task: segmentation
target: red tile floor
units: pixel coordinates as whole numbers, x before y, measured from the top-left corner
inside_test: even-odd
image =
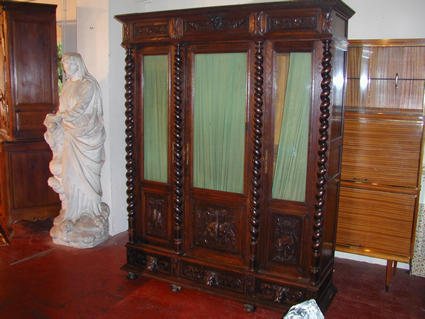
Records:
[[[155,280],[140,278],[134,281],[127,280],[120,267],[125,261],[125,252],[124,245],[127,239],[127,233],[122,233],[110,238],[107,242],[93,249],[81,250],[53,245],[47,232],[51,225],[51,220],[39,222],[20,222],[14,226],[14,236],[11,240],[11,246],[0,248],[0,318],[37,318],[71,319],[82,318],[143,318],[204,319],[239,318],[266,319],[282,318],[283,314],[259,308],[255,313],[246,313],[239,303],[209,295],[192,289],[184,289],[179,293],[170,292],[169,285]],[[341,259],[337,259],[334,281],[339,291],[325,315],[326,319],[357,318],[425,318],[425,278],[411,276],[404,270],[399,270],[393,279],[389,293],[384,290],[385,267],[381,266]]]

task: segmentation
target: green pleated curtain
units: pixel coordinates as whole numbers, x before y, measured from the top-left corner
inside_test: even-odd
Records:
[[[168,129],[168,55],[143,56],[143,109],[144,141],[144,179],[158,182],[167,183],[168,167],[167,169]]]
[[[218,53],[216,54],[196,54],[195,57],[193,86],[194,90],[194,104],[193,157],[193,186],[198,188],[239,193],[243,193],[244,169],[245,128],[247,97],[247,53]]]
[[[307,170],[309,123],[311,94],[311,53],[291,53],[287,54],[278,55],[276,59],[276,83],[277,92],[275,100],[275,142],[274,175],[272,191],[272,197],[276,199],[299,201],[305,201],[306,180]]]

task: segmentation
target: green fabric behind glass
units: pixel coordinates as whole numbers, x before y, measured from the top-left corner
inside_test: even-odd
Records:
[[[291,53],[285,98],[282,123],[272,190],[272,197],[276,199],[299,201],[305,201],[308,149],[309,121],[311,97],[311,53]]]
[[[194,102],[193,165],[193,187],[238,193],[243,193],[246,106],[247,102],[247,53],[222,53],[218,54],[195,54],[194,83]]]
[[[143,61],[143,107],[144,129],[144,179],[147,180],[166,183],[168,170],[167,168],[168,130],[168,55],[155,55],[153,56],[144,56]]]

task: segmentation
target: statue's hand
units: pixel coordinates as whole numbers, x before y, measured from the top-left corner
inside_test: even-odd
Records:
[[[51,113],[50,113],[48,114],[47,114],[45,119],[44,122],[43,122],[46,127],[50,128],[54,126],[59,123],[62,119],[63,118],[59,115]]]

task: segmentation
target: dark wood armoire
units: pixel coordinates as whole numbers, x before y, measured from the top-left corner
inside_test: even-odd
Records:
[[[47,179],[50,175],[48,165],[51,158],[51,152],[43,137],[45,129],[43,122],[47,113],[54,112],[58,103],[57,80],[56,15],[56,6],[39,4],[3,1],[0,4],[0,16],[1,20],[0,37],[1,44],[0,53],[0,186],[0,221],[6,229],[10,229],[12,224],[19,220],[28,220],[41,219],[58,214],[60,205],[58,197],[47,184]]]
[[[170,282],[175,290],[187,286],[240,301],[250,310],[259,305],[281,311],[307,299],[315,298],[323,310],[327,308],[336,290],[332,282],[341,159],[347,20],[355,13],[340,0],[296,1],[242,5],[123,15],[116,18],[123,23],[123,45],[126,50],[126,144],[129,239],[127,246],[127,262],[123,268],[133,280],[140,274]]]

